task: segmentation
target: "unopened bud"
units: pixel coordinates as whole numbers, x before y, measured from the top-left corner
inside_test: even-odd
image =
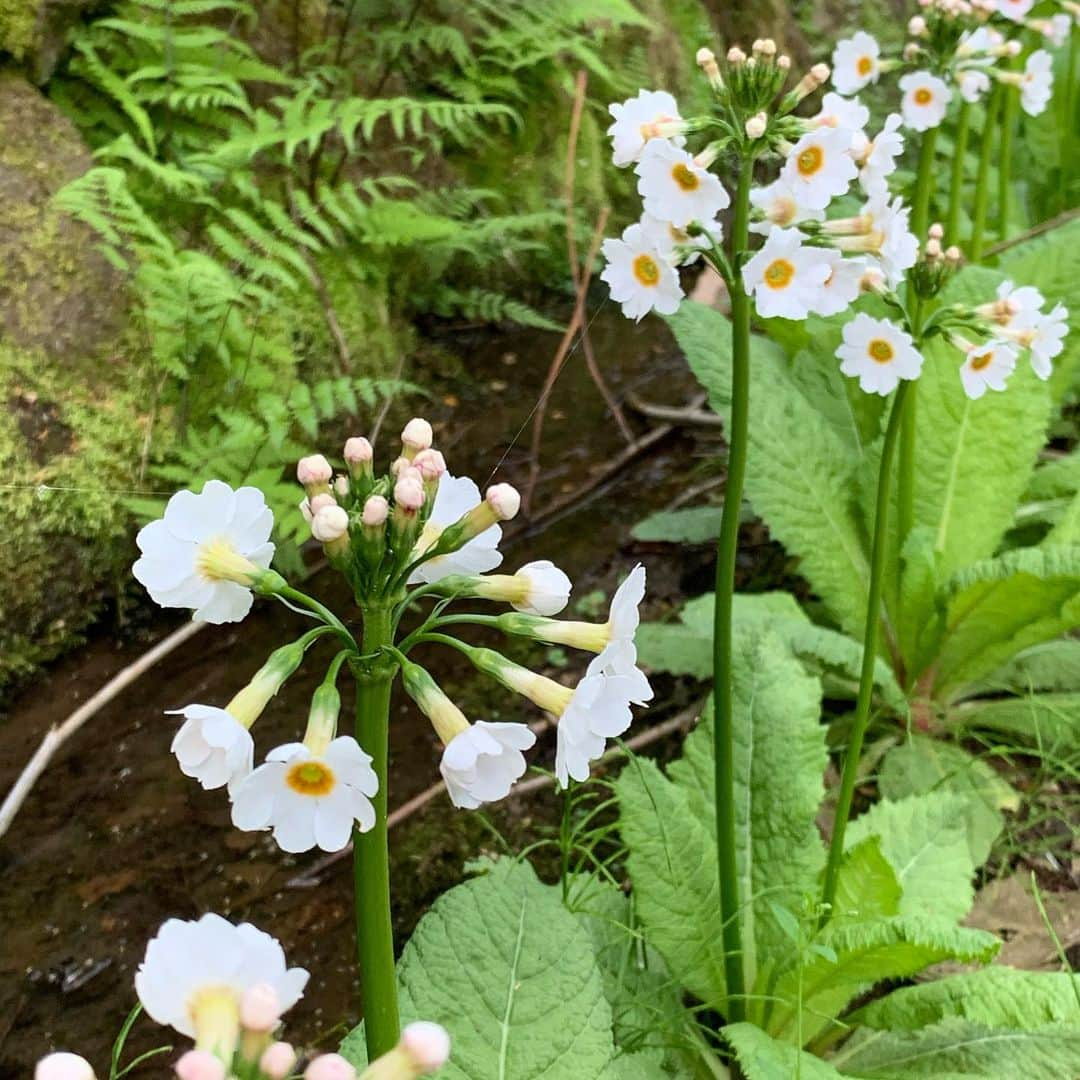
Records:
[[[34,1080],[94,1080],[94,1070],[86,1059],[76,1054],[68,1052],[56,1052],[48,1055],[37,1062],[34,1073]]]
[[[335,504],[331,506],[324,506],[314,514],[311,524],[312,536],[321,543],[330,544],[347,535],[349,522],[348,513],[341,507]]]
[[[719,91],[723,89],[723,81],[715,55],[710,48],[704,47],[698,50],[696,56],[696,62],[700,66],[710,85],[714,90]]]
[[[917,59],[921,52],[920,46],[913,42],[909,42],[904,47],[902,55],[906,62],[913,62]]]
[[[346,442],[344,448],[344,459],[348,465],[353,466],[372,462],[374,455],[373,447],[370,441],[365,437],[350,437]]]
[[[314,496],[308,500],[309,509],[312,516],[325,507],[333,506],[337,505],[334,496],[328,492],[324,492]]]
[[[747,137],[751,139],[759,139],[764,135],[767,127],[767,115],[763,112],[759,112],[747,120],[745,124],[745,129]]]
[[[956,245],[951,245],[945,249],[944,256],[947,262],[953,265],[957,265],[961,262],[963,257],[961,249]]]
[[[384,525],[389,513],[389,505],[387,499],[382,496],[374,495],[367,499],[364,505],[361,518],[363,526],[369,528],[376,528]]]
[[[1022,45],[1020,41],[1016,40],[1010,40],[1004,46],[1005,52],[1007,56],[1014,57],[1018,56],[1022,50]]]
[[[264,1033],[270,1032],[278,1024],[282,1011],[281,1004],[277,993],[270,983],[259,983],[247,988],[241,996],[239,1010],[241,1026],[249,1031]],[[348,519],[345,514],[345,526],[347,530]]]
[[[304,1073],[304,1080],[355,1080],[357,1073],[353,1066],[344,1058],[337,1054],[323,1054],[313,1060],[308,1066]]]
[[[328,486],[333,474],[332,468],[326,458],[322,455],[317,454],[301,458],[297,465],[297,478],[300,483],[308,492],[309,496],[321,490],[328,490]]]
[[[921,37],[927,32],[927,25],[925,19],[921,16],[916,15],[909,20],[908,27],[908,33],[914,37]]]
[[[445,473],[447,468],[443,454],[437,450],[429,448],[417,454],[412,463],[414,468],[418,470],[425,483],[440,479]]]
[[[431,424],[423,418],[413,418],[406,425],[401,434],[401,440],[405,450],[405,456],[411,459],[417,453],[430,447],[433,440],[433,432]]]
[[[777,52],[777,46],[774,40],[770,38],[761,39],[760,46],[760,54],[767,58],[771,58],[775,56]]]
[[[412,463],[411,459],[406,456],[399,456],[391,463],[390,472],[395,478],[399,476],[402,470],[411,467]]]
[[[747,58],[745,53],[737,46],[733,46],[729,50],[726,57],[728,63],[736,66],[745,63]]]
[[[497,520],[509,520],[515,517],[519,511],[521,500],[519,492],[512,485],[501,483],[489,487],[485,494],[485,501],[495,516]]]
[[[868,267],[861,276],[860,281],[860,291],[867,293],[880,293],[884,291],[885,287],[885,277],[883,272],[877,267]]]
[[[409,513],[416,513],[424,503],[424,489],[422,480],[416,470],[412,470],[397,480],[394,489],[394,498],[395,506]]]
[[[801,101],[825,83],[829,76],[830,71],[827,65],[821,63],[813,66],[803,77],[793,90],[792,95],[796,103]]]
[[[203,1050],[195,1050],[187,1051],[177,1062],[175,1066],[175,1073],[179,1080],[225,1080],[226,1074],[225,1066],[215,1055]]]
[[[348,497],[350,490],[350,481],[348,476],[340,475],[335,478],[333,486],[334,494],[339,498],[344,499]]]
[[[421,1021],[412,1023],[406,1026],[401,1035],[400,1046],[411,1059],[420,1075],[430,1073],[442,1067],[450,1057],[450,1037],[443,1027],[435,1023]]]
[[[940,240],[935,238],[930,238],[925,245],[925,254],[927,259],[932,260],[936,260],[942,257],[942,246]]]
[[[697,64],[703,68],[716,63],[716,57],[712,50],[707,47],[700,47],[697,52],[695,59]]]
[[[942,224],[938,222],[930,224],[928,231],[928,237],[931,239],[941,240],[944,236],[944,228]]]
[[[270,1080],[285,1080],[291,1073],[297,1059],[297,1055],[292,1046],[284,1042],[274,1042],[263,1051],[259,1060],[259,1070]]]
[[[785,54],[780,54],[776,60],[776,66],[781,70],[786,71],[790,69],[791,65],[791,58]]]

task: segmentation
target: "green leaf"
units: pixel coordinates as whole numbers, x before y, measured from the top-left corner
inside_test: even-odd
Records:
[[[633,527],[631,534],[637,541],[700,544],[714,541],[718,535],[723,508],[715,505],[697,507],[658,512],[643,520]]]
[[[849,632],[858,633],[865,617],[865,592],[869,575],[867,553],[852,496],[856,464],[843,439],[793,382],[783,355],[775,344],[755,335],[752,342],[749,435],[746,493],[756,512],[768,523],[772,536],[800,559],[800,569],[837,619]],[[668,320],[696,376],[709,393],[711,406],[724,417],[730,405],[730,324],[723,315],[703,305],[687,302]]]
[[[980,688],[995,691],[1007,691],[1023,694],[1045,691],[1067,691],[1080,690],[1080,640],[1067,639],[1046,642],[1026,649],[993,673]]]
[[[880,838],[876,834],[850,847],[845,851],[837,879],[837,885],[830,921],[836,925],[846,922],[865,923],[877,918],[889,918],[899,914],[902,889],[892,866],[882,851]]]
[[[879,837],[882,852],[894,870],[902,890],[898,914],[904,916],[929,916],[939,919],[956,921],[966,916],[974,897],[972,882],[975,868],[968,845],[965,799],[946,791],[934,791],[927,794],[910,796],[896,801],[882,800],[848,825],[846,843],[849,848],[872,836]]]
[[[756,1025],[747,1023],[725,1025],[720,1031],[734,1050],[743,1076],[748,1080],[792,1080],[796,1077],[806,1080],[831,1080],[842,1076],[832,1065],[815,1056],[784,1042],[777,1041]]]
[[[868,1080],[908,1080],[913,1077],[933,1077],[938,1080],[944,1075],[957,1074],[994,1080],[1021,1076],[1027,1080],[1060,1080],[1077,1075],[1080,1064],[1080,1033],[1049,1029],[1039,1031],[1007,1030],[952,1017],[917,1031],[880,1032],[861,1031],[831,1060],[846,1073],[853,1073]]]
[[[908,670],[918,672],[934,661],[943,628],[944,614],[938,594],[939,570],[933,530],[921,525],[912,529],[904,543],[900,563],[899,602],[894,605],[894,621],[898,644]]]
[[[588,931],[561,903],[559,890],[540,884],[528,864],[500,860],[486,875],[462,883],[441,896],[423,918],[403,951],[398,968],[402,1020],[434,1020],[448,1029],[453,1045],[451,1061],[439,1074],[449,1080],[469,1080],[476,1077],[541,1078],[600,1076],[613,1058],[612,1019]],[[342,1043],[342,1054],[355,1055],[360,1036],[357,1030]]]
[[[1080,974],[1021,971],[1010,967],[994,965],[980,971],[953,975],[918,985],[901,988],[859,1010],[852,1019],[865,1026],[878,1029],[900,1029],[913,1031],[952,1017],[959,1018],[994,1028],[1037,1029],[1053,1024],[1068,1024],[1080,1030]]]
[[[950,712],[950,719],[966,730],[983,729],[1016,737],[1045,752],[1073,751],[1080,743],[1080,693],[1049,693],[994,701],[974,701],[965,703]]]
[[[895,801],[910,795],[941,791],[956,795],[965,801],[969,850],[975,867],[981,866],[989,856],[991,847],[1003,828],[1002,810],[1018,810],[1019,794],[986,762],[958,746],[914,733],[907,741],[889,751],[885,757],[878,778],[879,791],[885,799]]]

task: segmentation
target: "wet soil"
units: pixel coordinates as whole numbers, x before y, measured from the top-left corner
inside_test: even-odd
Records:
[[[254,923],[282,939],[289,960],[312,971],[308,992],[289,1018],[289,1038],[309,1046],[331,1047],[362,1013],[354,972],[348,859],[311,874],[323,853],[286,856],[265,835],[232,829],[223,792],[205,792],[181,775],[167,749],[177,722],[162,711],[192,702],[223,704],[273,649],[309,625],[284,608],[263,600],[243,625],[207,629],[176,651],[92,719],[63,749],[38,783],[0,848],[0,1077],[27,1076],[34,1060],[51,1047],[77,1049],[100,1067],[134,999],[132,978],[147,941],[166,917],[191,918],[209,910]],[[720,439],[715,432],[696,437],[672,433],[563,515],[538,529],[518,528],[503,546],[509,568],[536,558],[553,558],[575,579],[577,598],[609,592],[635,560],[648,565],[652,614],[708,586],[709,552],[637,545],[628,539],[632,524],[675,499],[715,458]],[[438,342],[463,359],[458,374],[434,377],[432,403],[416,407],[432,418],[452,471],[485,481],[499,461],[499,478],[521,484],[527,476],[528,431],[515,441],[534,405],[558,336],[530,331],[512,334],[458,333]],[[549,793],[504,803],[487,817],[455,811],[442,795],[392,833],[397,935],[400,944],[435,896],[460,878],[467,858],[530,839],[555,819],[559,806]],[[158,613],[142,641],[120,640],[110,629],[43,675],[13,703],[0,728],[0,790],[7,790],[44,733],[178,622]],[[535,508],[572,491],[625,445],[588,377],[579,352],[568,361],[551,398]],[[656,319],[636,328],[609,308],[592,327],[595,351],[619,397],[631,392],[681,405],[696,389],[669,335]],[[392,710],[390,803],[397,807],[437,779],[438,745],[428,723],[400,696]],[[476,681],[457,655],[429,649],[421,658],[474,718],[536,720],[521,702]],[[329,655],[315,651],[257,724],[258,751],[300,737],[309,697]],[[352,608],[333,572],[321,572],[307,588],[341,612]],[[128,1043],[133,1054],[167,1042],[167,1033],[142,1020]],[[577,662],[554,650],[515,653],[556,674]],[[747,554],[745,567],[777,552],[766,544]],[[151,1063],[131,1075],[165,1075],[161,1063]],[[538,761],[549,763],[554,747],[541,738]],[[393,439],[384,434],[381,450],[391,454]],[[665,716],[662,706],[638,723]],[[648,426],[630,414],[637,432]]]

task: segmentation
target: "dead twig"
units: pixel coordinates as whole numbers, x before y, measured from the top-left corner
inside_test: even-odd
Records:
[[[666,421],[678,425],[692,425],[721,428],[723,424],[721,417],[714,413],[701,408],[701,398],[695,398],[696,404],[689,406],[667,406],[646,401],[634,394],[627,394],[627,401],[635,411],[649,417]]]
[[[1075,218],[1080,216],[1080,208],[1068,210],[1021,233],[1007,239],[987,249],[984,253],[984,258],[999,254],[1015,246],[1049,232]]]

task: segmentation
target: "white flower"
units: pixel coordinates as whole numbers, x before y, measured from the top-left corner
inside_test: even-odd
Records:
[[[410,575],[409,584],[432,583],[452,574],[482,574],[495,568],[503,561],[498,546],[502,536],[501,526],[494,524],[471,539],[455,551],[434,558],[424,563]],[[456,522],[466,513],[482,503],[481,494],[475,482],[467,477],[454,477],[448,472],[441,477],[431,510],[418,542],[414,557],[427,550],[433,545],[446,527]]]
[[[1073,21],[1068,14],[1058,13],[1040,23],[1040,28],[1048,44],[1055,48],[1062,48],[1069,40]]]
[[[39,1060],[36,1065],[34,1073],[34,1080],[96,1080],[93,1068],[87,1060],[79,1055],[67,1052],[54,1052]]]
[[[615,680],[615,692],[634,704],[643,705],[652,699],[653,692],[646,676],[637,666],[637,655],[634,641],[640,622],[640,605],[645,596],[646,574],[645,567],[638,563],[616,590],[611,602],[608,619],[604,626],[608,641],[587,668],[587,675],[601,675],[610,680]]]
[[[880,133],[872,140],[856,149],[856,160],[859,166],[859,183],[864,193],[871,199],[885,199],[888,194],[888,177],[896,170],[896,160],[903,152],[904,138],[899,129],[903,120],[899,114],[893,113],[887,117]]]
[[[1005,39],[1003,34],[991,27],[983,25],[962,34],[956,49],[956,57],[962,60],[974,57],[984,57],[989,54],[996,53],[1004,43]]]
[[[1025,326],[1031,325],[1038,320],[1041,310],[1045,303],[1045,298],[1035,286],[1016,286],[1012,280],[1005,280],[999,284],[996,292],[997,300],[992,303],[980,306],[977,310],[998,325],[1008,327],[1018,320]]]
[[[888,320],[874,318],[860,312],[843,327],[843,343],[837,348],[837,355],[841,360],[841,371],[846,375],[859,377],[860,388],[865,392],[886,395],[896,388],[900,379],[915,379],[920,374],[923,358],[915,348],[912,338],[902,329]]]
[[[684,295],[677,275],[665,254],[647,240],[640,225],[632,225],[623,231],[621,239],[606,239],[601,247],[606,263],[600,276],[610,287],[612,298],[621,304],[624,315],[637,321],[654,309],[661,314],[672,314],[677,310]]]
[[[914,265],[918,257],[918,242],[908,227],[910,211],[897,196],[891,202],[886,199],[871,200],[863,207],[858,219],[861,223],[861,231],[855,235],[835,237],[832,241],[833,245],[843,251],[860,254],[869,254],[876,257],[889,285],[894,288],[903,280],[904,271]]]
[[[856,93],[872,82],[876,82],[880,73],[879,61],[880,57],[880,47],[872,36],[864,32],[860,31],[848,39],[843,39],[837,42],[832,55],[832,81],[837,91],[842,94],[849,95]]]
[[[990,77],[985,71],[975,68],[966,68],[958,71],[955,76],[958,88],[962,98],[967,102],[973,104],[979,102],[988,91],[991,84]]]
[[[230,1031],[234,1040],[238,1026],[240,997],[249,987],[267,983],[276,993],[282,1013],[299,1001],[309,977],[307,970],[296,967],[287,969],[283,949],[276,939],[248,923],[235,926],[216,914],[206,914],[197,921],[167,920],[147,946],[146,954],[135,976],[135,988],[143,1008],[153,1020],[197,1041],[198,1048],[232,1055],[228,1042]]]
[[[828,92],[823,97],[820,110],[809,122],[818,127],[827,127],[843,129],[855,133],[862,132],[870,118],[870,110],[856,98],[847,98],[833,92]]]
[[[998,13],[1013,21],[1020,21],[1034,8],[1035,0],[997,0],[996,4]]]
[[[712,221],[718,213],[730,204],[730,197],[718,178],[696,162],[692,155],[664,140],[656,140],[647,146],[634,170],[639,178],[637,189],[642,198],[645,212],[678,227],[684,227],[694,221],[705,222]]]
[[[723,235],[722,224],[717,220],[700,223],[706,235],[692,236],[684,230],[645,212],[638,223],[646,245],[652,247],[673,265],[689,265],[700,259],[702,247],[708,248],[711,243],[719,244]]]
[[[306,851],[316,846],[327,852],[339,851],[348,843],[354,820],[362,833],[375,824],[375,812],[370,799],[378,791],[378,779],[371,765],[371,759],[350,736],[341,736],[330,741],[323,753],[316,756],[304,743],[292,743],[277,747],[268,754],[266,762],[237,784],[232,793],[232,821],[238,829],[250,831],[272,828],[274,839],[283,850],[294,853]]]
[[[170,749],[177,759],[181,770],[185,775],[197,779],[204,789],[213,790],[227,785],[232,786],[251,772],[253,766],[254,742],[247,728],[227,710],[211,706],[193,704],[169,713],[184,715],[185,721],[174,738]]]
[[[966,358],[960,369],[960,376],[966,396],[974,400],[982,397],[987,388],[997,391],[1005,391],[1007,378],[1015,370],[1017,355],[1015,347],[1009,344],[998,341],[991,341],[983,345],[969,347]]]
[[[1020,84],[1021,106],[1027,114],[1033,116],[1040,115],[1045,109],[1052,95],[1053,79],[1053,59],[1045,49],[1039,49],[1032,53],[1027,60]]]
[[[813,210],[800,203],[796,193],[789,184],[782,179],[778,179],[766,187],[752,188],[750,194],[750,203],[764,215],[764,220],[750,224],[749,228],[751,232],[767,235],[776,227],[785,227],[809,220],[820,221],[825,217],[823,210]]]
[[[519,723],[495,723],[478,721],[454,737],[445,748],[440,765],[440,771],[446,784],[449,796],[455,807],[470,809],[504,798],[527,768],[523,752],[535,744],[536,736],[527,725]]]
[[[637,96],[621,103],[609,105],[609,112],[615,120],[606,131],[612,140],[614,165],[622,167],[638,161],[647,142],[655,136],[654,124],[680,120],[677,103],[672,95],[664,91],[640,90]],[[677,136],[672,141],[681,146],[685,140]]]
[[[844,257],[840,251],[829,250],[822,252],[830,268],[829,276],[825,280],[815,301],[814,312],[822,316],[830,316],[844,311],[853,303],[860,293],[862,278],[869,265],[866,259],[855,257]]]
[[[242,487],[235,491],[222,481],[210,480],[198,495],[188,490],[175,493],[166,505],[164,516],[142,528],[135,539],[142,554],[131,570],[159,606],[194,609],[194,620],[217,624],[244,619],[252,604],[251,586],[255,576],[269,567],[275,546],[268,542],[274,519],[261,491],[253,487]]]
[[[831,270],[821,248],[807,248],[802,245],[803,236],[796,230],[776,228],[770,233],[764,245],[742,269],[744,288],[754,295],[759,314],[763,317],[782,317],[792,319],[804,319],[816,307],[822,287]]]
[[[935,128],[942,122],[952,95],[950,90],[943,80],[925,71],[919,71],[902,76],[898,83],[902,94],[901,109],[905,124],[912,129],[920,132]]]
[[[1030,350],[1030,362],[1033,370],[1040,379],[1047,380],[1052,373],[1052,360],[1060,354],[1064,347],[1064,339],[1068,332],[1068,310],[1059,302],[1048,314],[1030,313],[1022,317],[1017,317],[1011,325],[1009,336]]]
[[[824,209],[834,197],[844,194],[851,182],[858,175],[858,169],[848,151],[852,146],[853,132],[845,128],[822,127],[806,133],[798,141],[788,156],[779,176],[795,193],[799,203],[811,209]]]
[[[517,611],[538,616],[553,616],[562,611],[568,603],[572,585],[568,575],[549,560],[539,560],[527,564],[519,569],[512,577],[519,582],[524,581],[526,587],[523,594],[511,600],[511,604]]]
[[[607,677],[598,673],[588,673],[574,689],[566,706],[560,714],[557,729],[556,776],[560,786],[567,788],[570,777],[581,782],[589,778],[590,762],[602,756],[606,748],[606,740],[624,734],[632,721],[632,713],[622,680]]]

